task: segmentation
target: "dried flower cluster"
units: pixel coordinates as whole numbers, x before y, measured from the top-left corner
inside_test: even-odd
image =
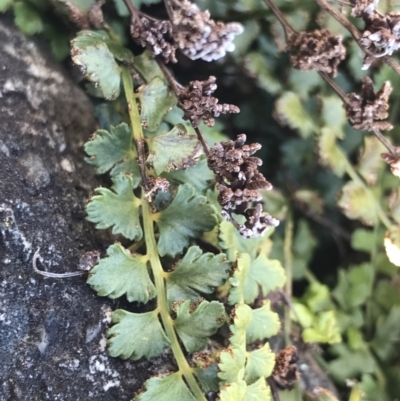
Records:
[[[370,77],[367,76],[362,79],[362,85],[360,94],[352,93],[348,95],[348,102],[345,106],[346,111],[349,122],[356,130],[379,131],[383,131],[392,129],[392,126],[389,122],[385,121],[388,116],[389,102],[389,94],[391,93],[392,89],[390,82],[385,82],[382,87],[378,92],[374,93],[373,82]]]
[[[276,226],[279,224],[278,220],[267,214],[262,214],[262,207],[259,203],[252,207],[249,205],[253,202],[260,202],[262,198],[259,189],[272,189],[272,186],[258,170],[258,168],[262,163],[261,159],[251,156],[262,147],[259,143],[245,145],[246,138],[246,134],[240,134],[235,141],[231,140],[225,142],[217,143],[214,148],[210,149],[208,160],[208,164],[210,168],[216,175],[217,187],[220,192],[218,198],[219,203],[222,207],[222,213],[225,218],[234,223],[243,237],[250,238],[262,235],[267,227]],[[234,214],[244,216],[246,220],[244,224],[238,224],[231,215]]]
[[[197,5],[187,0],[166,0],[165,2],[168,9],[173,27],[175,39],[180,50],[188,57],[193,60],[198,59],[202,59],[206,61],[212,61],[225,56],[226,52],[230,52],[234,50],[233,40],[235,36],[243,32],[242,24],[234,23],[225,24],[221,22],[216,22],[210,18],[210,13],[207,11],[202,12]]]
[[[278,385],[283,389],[287,389],[291,387],[297,380],[299,375],[297,369],[297,363],[299,359],[297,349],[294,345],[290,345],[277,353],[276,357],[276,361],[274,369],[272,374],[273,378]]]
[[[400,14],[395,12],[384,15],[374,11],[369,14],[364,14],[365,28],[360,43],[372,54],[366,54],[364,60],[363,69],[368,69],[374,59],[388,55],[392,55],[394,51],[400,49]]]
[[[354,17],[361,17],[365,15],[371,14],[375,9],[379,1],[380,0],[352,0],[350,1],[352,9],[351,15]]]
[[[163,21],[151,18],[138,11],[132,16],[131,33],[135,41],[142,46],[149,48],[156,55],[161,55],[165,62],[176,62],[175,56],[175,52],[178,48],[188,57],[193,60],[198,59],[202,59],[206,61],[212,61],[225,56],[226,52],[233,51],[235,47],[233,43],[234,37],[243,32],[243,28],[241,24],[235,23],[230,23],[226,24],[212,20],[208,11],[203,12],[194,4],[187,0],[166,0],[165,2],[171,21]]]
[[[217,88],[215,76],[211,76],[205,81],[191,81],[187,88],[181,89],[178,98],[178,105],[184,112],[184,119],[189,120],[194,127],[198,127],[202,119],[206,125],[213,126],[215,122],[214,117],[218,117],[220,114],[235,113],[239,113],[239,109],[237,106],[229,104],[218,104],[218,99],[211,96]]]
[[[172,27],[170,22],[165,20],[159,20],[151,18],[138,11],[138,15],[134,16],[131,23],[131,36],[140,46],[148,48],[152,51],[155,56],[162,56],[166,62],[177,62],[175,55],[176,50],[176,46],[172,37]]]
[[[287,45],[287,50],[290,54],[290,59],[293,67],[304,71],[312,69],[330,74],[334,76],[337,74],[337,68],[339,64],[345,57],[346,50],[342,43],[342,38],[339,36],[332,36],[328,30],[323,29],[310,32],[302,32],[291,35],[288,40]]]

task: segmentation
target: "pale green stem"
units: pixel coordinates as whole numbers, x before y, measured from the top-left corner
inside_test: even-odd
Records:
[[[164,278],[166,274],[163,269],[158,254],[157,245],[155,239],[153,221],[148,201],[146,199],[143,190],[142,202],[143,225],[147,251],[155,282],[157,293],[157,307],[160,313],[164,328],[170,343],[171,348],[180,372],[183,376],[188,384],[194,395],[198,401],[207,401],[197,382],[181,348],[174,328],[174,322],[169,313],[166,295],[166,291]]]
[[[286,295],[289,300],[292,298],[292,271],[293,267],[292,254],[293,230],[293,221],[291,209],[289,207],[287,214],[285,222],[284,250],[284,262],[286,277],[285,291]],[[290,338],[291,328],[290,307],[289,306],[285,308],[284,315],[284,332],[286,344],[290,344],[291,342]]]
[[[134,92],[132,76],[128,68],[126,67],[122,67],[122,78],[128,109],[132,130],[134,141],[138,155],[138,162],[142,180],[143,185],[146,191],[148,190],[147,183],[147,176],[145,164],[146,157],[145,153],[144,142],[144,138],[140,116],[138,109]]]
[[[152,215],[149,204],[145,196],[145,191],[142,189],[142,210],[144,234],[148,259],[150,263],[155,283],[157,295],[157,309],[160,314],[164,329],[169,340],[171,348],[179,369],[179,373],[182,374],[194,395],[197,401],[207,401],[196,380],[193,374],[193,370],[188,363],[180,346],[174,327],[174,322],[170,315],[166,295],[166,290],[164,278],[166,274],[163,269],[159,258],[157,246],[155,238]],[[132,76],[126,67],[122,67],[122,76],[125,94],[128,106],[131,125],[134,139],[138,152],[138,162],[141,169],[142,178],[145,183],[146,180],[146,173],[144,161],[144,139],[139,112],[136,101],[134,97]]]

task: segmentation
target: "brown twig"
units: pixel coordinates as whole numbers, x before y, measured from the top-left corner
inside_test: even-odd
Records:
[[[290,35],[296,33],[296,31],[281,12],[278,7],[274,4],[272,0],[264,0],[268,7],[269,6],[271,10],[283,26],[285,33],[286,41]]]

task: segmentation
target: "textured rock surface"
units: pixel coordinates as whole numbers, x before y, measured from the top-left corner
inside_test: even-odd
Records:
[[[81,277],[61,279],[45,278],[35,273],[32,268],[32,254],[39,246],[41,256],[38,261],[40,268],[58,273],[77,270],[80,257],[87,251],[96,249],[103,252],[112,239],[100,236],[85,220],[84,206],[87,199],[99,183],[83,160],[82,146],[95,128],[91,104],[82,92],[32,40],[24,38],[4,17],[0,17],[0,362],[0,401],[39,401],[129,400],[149,376],[166,364],[167,357],[159,358],[152,363],[141,361],[135,363],[109,358],[105,351],[105,331],[111,309],[118,306],[108,299],[98,298]]]

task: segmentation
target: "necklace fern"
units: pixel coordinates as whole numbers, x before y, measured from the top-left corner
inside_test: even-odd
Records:
[[[118,242],[108,248],[107,255],[91,270],[88,282],[99,295],[114,298],[125,296],[129,302],[147,303],[155,299],[154,309],[144,313],[134,313],[119,309],[112,313],[112,326],[107,333],[110,356],[136,360],[143,357],[149,359],[159,356],[167,348],[171,348],[178,371],[151,378],[145,383],[143,391],[135,397],[137,401],[169,400],[192,401],[205,401],[208,392],[218,393],[222,401],[270,399],[270,391],[266,381],[274,366],[274,355],[267,344],[248,352],[248,344],[266,339],[279,332],[279,320],[266,301],[255,310],[246,304],[255,302],[260,287],[264,296],[270,291],[283,285],[285,278],[280,262],[269,260],[264,250],[269,236],[246,240],[239,235],[232,223],[223,221],[215,194],[210,188],[213,175],[201,153],[201,145],[192,127],[182,119],[182,114],[176,107],[176,97],[169,88],[162,71],[147,51],[136,59],[108,34],[83,30],[72,43],[74,61],[83,67],[86,75],[96,86],[97,93],[106,99],[114,99],[127,106],[129,119],[107,129],[99,129],[85,146],[89,163],[100,173],[111,172],[112,189],[98,188],[87,206],[88,219],[100,229],[112,228],[112,233],[134,242],[128,249]],[[209,340],[227,322],[231,333],[226,349],[222,343],[219,349],[198,353],[208,348]],[[213,295],[217,287],[230,288],[225,305]],[[139,72],[146,83],[134,93],[132,71]],[[98,57],[104,58],[103,71],[99,72]],[[211,247],[215,252],[203,252],[201,244]],[[122,83],[125,102],[118,97]],[[227,308],[232,310],[228,319]]]

